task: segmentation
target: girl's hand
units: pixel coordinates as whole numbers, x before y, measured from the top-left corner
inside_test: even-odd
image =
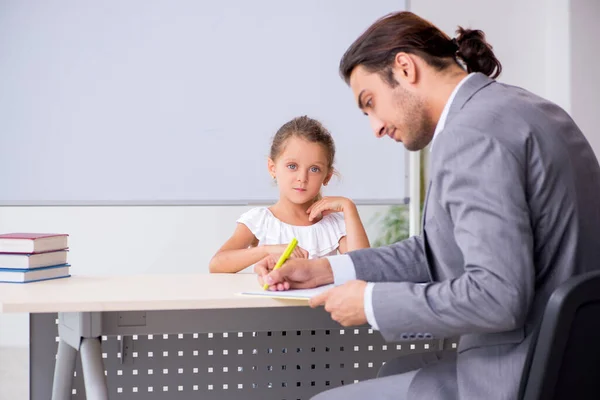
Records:
[[[309,215],[309,221],[312,221],[316,219],[319,219],[328,214],[335,212],[343,212],[356,207],[353,202],[349,199],[344,197],[326,197],[316,202],[308,208],[307,212]]]
[[[273,255],[279,258],[283,254],[286,249],[288,245],[283,244],[281,245],[264,245],[266,250],[269,255]],[[291,252],[290,258],[302,258],[307,259],[309,255],[308,252],[299,246],[296,246],[292,253]]]

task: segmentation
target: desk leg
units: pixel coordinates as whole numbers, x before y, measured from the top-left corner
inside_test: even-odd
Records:
[[[108,400],[108,394],[106,378],[104,372],[104,367],[102,359],[102,354],[100,338],[84,338],[81,343],[80,351],[82,366],[83,377],[86,390],[86,398],[89,400]]]
[[[108,388],[104,370],[100,337],[101,333],[101,313],[75,312],[73,313],[59,313],[59,319],[58,330],[60,339],[59,348],[53,385],[53,395],[52,400],[70,400],[75,359],[78,350],[81,356],[82,368],[87,400],[108,400]]]
[[[59,342],[53,381],[52,400],[71,400],[72,383],[75,367],[76,358],[77,354],[77,350],[62,340]]]

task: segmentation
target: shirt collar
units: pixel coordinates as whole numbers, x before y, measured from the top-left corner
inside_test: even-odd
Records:
[[[432,149],[436,136],[444,129],[447,117],[451,106],[454,99],[460,88],[471,76],[476,73],[470,73],[459,82],[454,89],[447,101],[441,115],[437,125],[435,129],[434,134],[432,140],[430,144],[430,150]]]

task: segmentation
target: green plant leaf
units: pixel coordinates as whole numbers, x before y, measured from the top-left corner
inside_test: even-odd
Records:
[[[373,247],[379,247],[391,244],[405,239],[409,237],[408,214],[408,206],[404,205],[394,205],[389,207],[387,211],[383,215],[378,212],[371,222],[379,225],[380,234],[373,243]]]

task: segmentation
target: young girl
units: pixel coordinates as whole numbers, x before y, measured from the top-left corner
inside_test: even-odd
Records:
[[[233,234],[212,258],[209,266],[212,273],[232,273],[241,271],[271,254],[277,256],[282,254],[290,241],[295,237],[299,241],[291,257],[315,258],[342,253],[370,246],[366,233],[354,203],[349,199],[342,197],[320,197],[321,185],[327,185],[334,172],[333,166],[335,151],[333,139],[327,130],[316,120],[303,116],[289,121],[278,130],[273,140],[268,161],[268,169],[271,176],[279,187],[280,198],[278,202],[270,207],[260,207],[252,209],[242,215],[237,221],[237,226]]]

